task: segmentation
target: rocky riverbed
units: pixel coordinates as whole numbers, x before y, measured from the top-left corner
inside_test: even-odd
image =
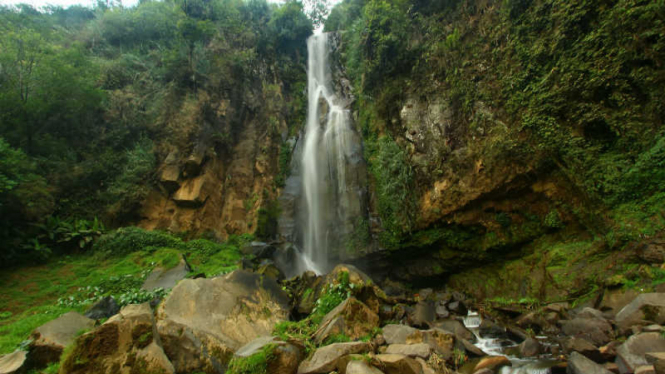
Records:
[[[310,272],[288,279],[272,264],[253,264],[217,278],[181,279],[164,299],[144,304],[127,306],[118,311],[112,300],[104,299],[85,316],[71,312],[35,330],[27,349],[0,357],[0,373],[8,374],[43,368],[60,360],[60,373],[229,373],[306,374],[326,373],[353,374],[396,374],[463,373],[476,374],[559,373],[582,374],[609,373],[665,373],[665,293],[614,296],[596,305],[576,305],[564,302],[545,305],[494,303],[471,299],[456,290],[427,288],[414,292],[395,284],[376,285],[368,275],[349,265],[339,265],[327,275],[319,276]]]

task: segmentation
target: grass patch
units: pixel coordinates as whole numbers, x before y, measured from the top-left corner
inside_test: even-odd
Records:
[[[182,255],[186,254],[190,263],[196,271],[205,273],[209,277],[229,272],[237,268],[237,263],[242,257],[239,247],[251,240],[251,236],[233,237],[223,244],[201,239],[186,242],[164,233],[147,234],[151,239],[139,239],[146,231],[134,228],[116,230],[106,242],[114,243],[104,251],[54,258],[45,264],[5,271],[0,281],[0,354],[12,352],[25,340],[34,329],[70,311],[84,312],[93,302],[107,295],[113,295],[120,304],[139,303],[152,299],[155,294],[139,290],[147,276],[155,267],[172,268],[178,264]],[[147,246],[142,248],[136,243],[167,244],[166,247]],[[124,239],[117,234],[124,232],[132,233]],[[164,295],[166,291],[158,291],[158,295]]]
[[[264,347],[258,352],[248,357],[242,358],[233,358],[229,365],[228,374],[267,374],[268,364],[272,357],[275,346],[271,344]]]

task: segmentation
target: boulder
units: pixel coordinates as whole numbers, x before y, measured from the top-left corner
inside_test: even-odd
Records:
[[[258,337],[270,335],[275,324],[287,320],[289,311],[289,301],[287,296],[274,279],[245,271],[237,270],[225,276],[209,279],[185,279],[178,283],[160,306],[157,313],[157,325],[159,333],[163,340],[164,350],[178,372],[195,372],[211,367],[223,370],[233,356],[233,352]]]
[[[409,326],[404,325],[390,324],[383,327],[382,332],[387,344],[407,344],[407,341],[414,341],[420,332],[416,329]]]
[[[348,336],[352,340],[357,340],[363,337],[371,334],[373,330],[379,326],[379,317],[364,304],[359,301],[354,297],[350,297],[327,314],[323,319],[315,333],[315,341],[320,344],[330,337],[341,334]]]
[[[465,339],[456,337],[455,342],[455,348],[466,353],[470,357],[481,357],[486,356],[486,353]]]
[[[154,269],[144,282],[141,288],[142,290],[153,291],[157,289],[170,289],[174,287],[178,281],[184,279],[191,270],[191,268],[183,257],[175,267],[167,270],[159,267]]]
[[[583,355],[574,351],[569,357],[568,361],[567,374],[611,374],[611,372],[606,369],[602,366],[594,362]]]
[[[653,364],[656,374],[665,374],[665,360],[658,360]]]
[[[450,316],[450,312],[449,312],[444,304],[440,303],[436,305],[435,311],[437,318],[447,318]]]
[[[270,346],[271,348],[267,363],[267,372],[273,374],[296,374],[300,361],[304,358],[302,350],[292,344],[282,341],[275,337],[260,337],[248,343],[242,347],[235,353],[234,358],[247,358],[262,352],[266,347]]]
[[[659,240],[645,245],[638,249],[637,254],[640,259],[645,262],[649,264],[662,264],[665,260],[665,241]]]
[[[548,321],[542,316],[534,312],[530,312],[517,319],[516,324],[520,327],[525,328],[530,328],[536,331],[542,331],[546,329],[549,325]]]
[[[17,351],[6,355],[0,356],[0,374],[17,374],[25,371],[25,369],[27,358],[27,351]]]
[[[453,301],[448,304],[447,307],[448,310],[458,315],[466,315],[468,311],[466,307],[462,301]]]
[[[600,310],[615,315],[623,308],[632,302],[639,294],[636,290],[632,289],[616,289],[612,290],[606,290],[603,295],[603,298],[599,307]]]
[[[120,308],[112,296],[107,296],[98,301],[91,306],[85,313],[85,317],[95,320],[97,320],[105,318],[109,318],[119,312]]]
[[[68,374],[82,374],[86,373],[105,374],[117,373],[121,372],[121,368],[127,372],[173,374],[175,370],[164,353],[159,336],[156,332],[152,310],[148,303],[137,305],[129,305],[123,308],[120,312],[98,328],[77,338],[73,348],[61,363],[60,372]]]
[[[536,340],[532,338],[528,338],[520,344],[519,347],[520,357],[532,357],[536,356],[542,352],[542,347],[540,343]]]
[[[32,332],[31,336],[32,342],[29,347],[29,360],[32,365],[39,368],[47,366],[50,363],[59,361],[64,348],[71,344],[79,334],[94,327],[95,321],[91,319],[74,312],[69,312],[56,319],[49,322],[39,327]]]
[[[561,346],[566,354],[570,355],[574,352],[577,352],[596,362],[604,362],[603,355],[599,351],[599,349],[587,340],[583,338],[572,337],[568,337],[561,340]]]
[[[363,285],[371,284],[372,282],[371,278],[361,271],[352,265],[346,264],[338,264],[326,277],[325,284],[337,284],[340,274],[340,273],[344,272],[348,273],[350,284]]]
[[[648,352],[650,353],[646,353],[645,357],[647,362],[652,365],[656,363],[658,361],[665,361],[665,352]]]
[[[271,262],[266,262],[261,264],[256,271],[256,273],[272,278],[278,281],[283,281],[285,278],[284,274],[275,264]]]
[[[506,332],[505,329],[500,326],[492,321],[488,319],[483,319],[479,327],[479,332],[482,337],[499,337],[505,335]]]
[[[307,374],[328,373],[337,369],[339,359],[350,354],[364,353],[369,351],[369,344],[362,342],[350,342],[348,343],[337,343],[322,347],[316,350],[310,358],[300,363],[297,373],[300,374]]]
[[[360,360],[352,360],[347,364],[346,369],[346,374],[384,374],[382,371],[370,365],[366,361]]]
[[[420,357],[426,360],[430,355],[432,349],[429,344],[421,343],[415,344],[392,344],[387,347],[386,353],[391,354],[399,354],[411,357]]]
[[[433,325],[437,328],[452,332],[456,337],[464,339],[472,342],[476,340],[475,335],[460,322],[456,320],[444,320],[442,321],[438,321]]]
[[[648,293],[637,296],[634,300],[624,307],[617,313],[615,318],[618,325],[622,328],[627,328],[633,325],[642,323],[644,321],[654,322],[658,324],[665,324],[665,293]]]
[[[646,356],[647,353],[658,352],[665,352],[665,340],[660,333],[643,333],[632,336],[617,348],[616,364],[619,366],[621,373],[633,373],[638,367],[642,366],[649,365]]]
[[[409,316],[410,324],[415,327],[422,327],[426,328],[430,326],[436,319],[436,310],[434,302],[430,301],[419,301],[416,305],[413,313]]]
[[[477,372],[484,369],[489,369],[493,371],[503,366],[512,366],[512,364],[508,358],[504,356],[488,356],[481,359],[476,365],[473,372]]]
[[[425,360],[419,357],[415,357],[416,361],[420,364],[422,370],[422,374],[437,374],[437,371],[432,368]]]
[[[598,346],[606,344],[610,341],[613,334],[612,326],[605,320],[594,318],[575,318],[572,320],[561,321],[562,329],[563,333],[569,336],[582,337],[586,339],[590,342]]]
[[[576,316],[582,318],[595,318],[599,319],[604,320],[606,319],[604,313],[599,310],[592,308],[588,307],[584,307]]]
[[[381,354],[374,356],[377,362],[376,366],[378,367],[387,374],[421,374],[422,368],[420,364],[413,358],[399,354]]]

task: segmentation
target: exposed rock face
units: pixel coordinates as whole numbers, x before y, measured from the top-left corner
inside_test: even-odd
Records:
[[[302,362],[299,367],[297,373],[300,374],[326,374],[332,371],[336,370],[339,359],[346,355],[367,352],[369,348],[368,344],[363,342],[351,342],[349,343],[337,343],[322,347],[316,350],[312,356],[312,357]]]
[[[27,358],[27,352],[23,351],[17,351],[0,357],[0,374],[17,374],[24,371]]]
[[[30,346],[30,361],[38,367],[43,367],[50,363],[59,361],[64,348],[71,344],[80,332],[91,329],[95,324],[94,320],[83,316],[75,312],[69,312],[56,319],[45,324],[34,330],[31,336],[33,340]]]
[[[191,269],[183,257],[176,267],[166,270],[157,267],[147,278],[141,288],[143,290],[153,291],[159,288],[166,289],[170,289],[174,287],[178,281],[184,279],[191,270]]]
[[[274,326],[278,322],[286,320],[288,316],[288,299],[274,279],[239,270],[225,276],[211,279],[187,279],[180,282],[158,309],[158,329],[164,343],[164,349],[178,372],[189,372],[211,368],[223,370],[236,350],[257,337],[270,335]]]
[[[320,344],[330,337],[341,334],[348,336],[352,340],[356,340],[371,333],[373,329],[379,326],[379,316],[362,303],[353,297],[350,297],[326,315],[323,319],[318,330],[315,334],[315,340]]]
[[[88,373],[113,374],[123,372],[130,372],[165,374],[174,374],[175,370],[164,353],[154,323],[153,313],[150,306],[146,304],[125,306],[120,312],[94,331],[85,334],[76,339],[74,348],[61,365],[61,374],[81,374]]]

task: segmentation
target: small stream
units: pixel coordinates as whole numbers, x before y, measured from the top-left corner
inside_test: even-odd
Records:
[[[482,318],[477,312],[469,311],[466,317],[463,318],[463,325],[475,335],[476,341],[474,345],[490,356],[503,356],[509,359],[513,366],[501,367],[497,374],[552,374],[552,367],[559,362],[548,353],[536,357],[528,358],[522,358],[518,357],[519,354],[518,343],[505,337],[481,336],[480,331],[480,326],[482,322]],[[479,358],[468,362],[458,371],[463,374],[472,374],[475,367],[479,360]],[[555,343],[548,342],[547,337],[543,336],[536,336],[536,338],[546,350]]]

